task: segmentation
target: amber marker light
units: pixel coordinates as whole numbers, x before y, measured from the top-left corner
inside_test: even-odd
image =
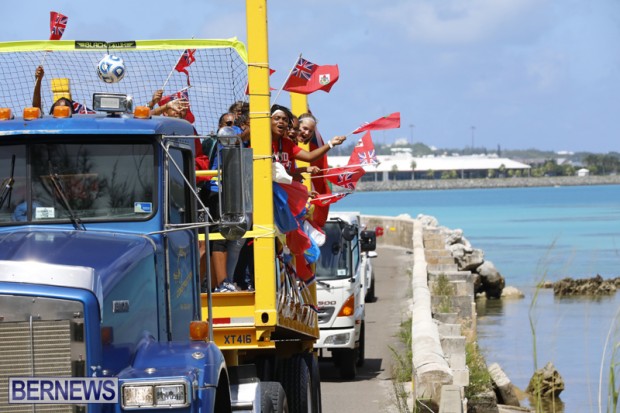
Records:
[[[41,114],[40,108],[36,107],[27,107],[29,108],[24,108],[23,115],[23,119],[26,120],[32,120],[40,118]]]
[[[151,113],[150,109],[146,106],[137,106],[134,111],[134,118],[141,119],[147,119],[151,118]]]
[[[343,317],[352,316],[354,313],[355,299],[354,295],[351,295],[345,302],[340,310],[338,314],[338,317]]]
[[[71,117],[71,108],[68,106],[55,106],[53,112],[53,117],[56,118],[67,118]]]
[[[197,341],[203,341],[207,339],[209,332],[208,322],[199,320],[195,320],[190,322],[189,331],[190,329],[190,339]]]
[[[12,113],[10,108],[0,108],[0,120],[10,120],[12,117]]]

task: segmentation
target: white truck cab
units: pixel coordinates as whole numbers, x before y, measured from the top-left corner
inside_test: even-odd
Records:
[[[376,236],[374,231],[362,231],[359,212],[331,212],[324,228],[326,240],[321,247],[321,254],[316,266],[317,296],[319,311],[319,318],[320,337],[315,346],[319,351],[320,358],[331,356],[343,379],[352,379],[356,376],[357,368],[363,366],[365,355],[365,303],[367,295],[371,293],[374,299],[374,282],[369,253],[376,249]]]

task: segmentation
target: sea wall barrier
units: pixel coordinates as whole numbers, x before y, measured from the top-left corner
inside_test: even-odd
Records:
[[[438,230],[428,226],[422,220],[405,217],[362,216],[362,222],[369,228],[384,227],[384,235],[377,239],[378,245],[403,247],[411,250],[413,254],[412,278],[411,282],[413,299],[411,310],[412,324],[412,338],[413,392],[414,400],[430,405],[433,411],[446,412],[465,412],[464,387],[469,384],[469,373],[466,365],[465,348],[466,340],[475,338],[475,308],[473,283],[471,273],[458,270],[454,260],[446,248],[443,236]],[[444,277],[454,288],[454,294],[443,296],[433,293],[439,277]]]
[[[574,176],[542,177],[526,177],[463,179],[426,179],[371,182],[373,181],[363,181],[358,183],[356,190],[361,191],[417,190],[465,189],[488,188],[538,187],[572,186],[595,185],[616,185],[620,184],[620,175],[609,175],[607,176],[586,176],[582,177]]]

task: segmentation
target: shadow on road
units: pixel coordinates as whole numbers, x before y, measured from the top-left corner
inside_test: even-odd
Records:
[[[330,359],[321,360],[319,363],[321,380],[323,382],[331,382],[335,383],[357,381],[361,381],[370,380],[377,377],[383,372],[382,365],[383,359],[377,358],[379,359],[366,359],[363,367],[358,367],[356,378],[352,380],[344,380],[340,378],[339,370]]]

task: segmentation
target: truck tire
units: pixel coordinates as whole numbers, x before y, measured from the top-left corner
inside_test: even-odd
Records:
[[[292,412],[297,413],[312,413],[312,391],[311,374],[307,364],[302,355],[297,354],[288,359],[283,360],[280,380],[285,390],[289,406]]]
[[[359,345],[357,351],[358,357],[356,362],[356,366],[358,367],[362,367],[364,365],[365,361],[365,324],[363,321],[361,324],[360,330],[360,334]]]
[[[270,412],[279,413],[288,413],[289,411],[285,390],[279,382],[260,382],[261,392],[261,412],[264,413]],[[270,406],[272,410],[268,410]],[[270,402],[265,402],[266,399]]]
[[[357,353],[357,349],[343,349],[338,352],[339,366],[340,375],[343,380],[351,380],[355,379],[357,372],[357,368],[356,370],[358,356]]]
[[[366,293],[365,300],[366,303],[371,303],[376,301],[375,288],[375,280],[373,275],[371,279],[370,285]]]
[[[322,413],[322,402],[321,389],[320,372],[318,360],[318,357],[311,353],[305,353],[304,358],[310,371],[311,384],[312,400],[312,413]]]

